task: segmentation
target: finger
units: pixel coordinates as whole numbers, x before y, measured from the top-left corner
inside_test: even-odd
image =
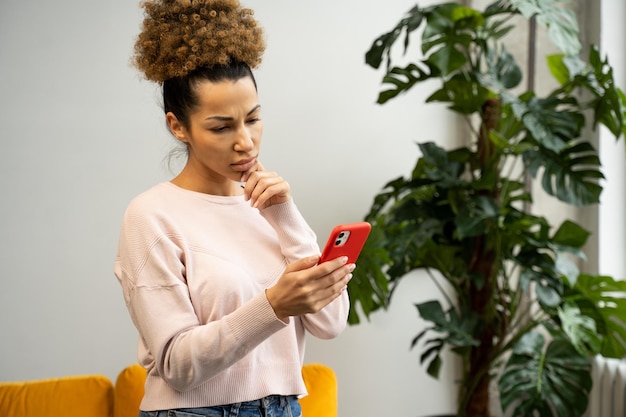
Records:
[[[261,171],[265,171],[265,170],[262,164],[257,160],[257,162],[254,167],[253,167],[249,170],[243,173],[240,182],[247,182],[250,176],[253,172]]]
[[[318,294],[317,297],[326,298],[332,294],[332,293],[341,292],[351,278],[351,274],[355,267],[354,264],[337,265],[339,257],[337,260],[329,261],[312,269],[311,281],[309,281],[309,290],[311,294]],[[336,264],[331,267],[330,263]]]
[[[262,208],[266,207],[273,197],[286,195],[288,189],[283,179],[279,177],[277,178],[272,178],[262,181],[255,189],[251,198],[252,206],[256,208]]]
[[[349,264],[332,272],[330,275],[331,278],[329,282],[329,287],[333,287],[338,286],[342,287],[346,285],[348,281],[352,278],[352,272],[354,271],[355,265],[353,264]]]
[[[260,178],[256,175],[252,175],[255,171],[249,171],[243,174],[241,179],[243,184],[245,201],[250,200],[252,193],[256,187],[257,184]]]
[[[247,194],[246,197],[251,200],[251,205],[258,208],[266,205],[272,197],[289,196],[289,186],[283,179],[274,172],[256,172],[250,176],[245,188]],[[258,204],[256,200],[260,200]]]
[[[304,270],[311,268],[316,265],[319,261],[320,257],[319,255],[312,256],[300,259],[289,264],[288,265],[285,270],[285,273],[287,273]]]
[[[330,303],[341,296],[345,292],[347,288],[347,282],[352,278],[352,274],[348,274],[342,279],[338,281],[333,285],[326,288],[318,292],[319,297],[313,304],[312,312],[317,312]]]
[[[334,271],[342,267],[347,264],[348,258],[347,256],[342,256],[329,260],[319,265],[320,269],[324,271],[325,274],[329,274]]]
[[[262,165],[258,164],[260,169],[253,171],[249,171],[242,176],[242,182],[245,177],[244,186],[244,193],[246,201],[253,198],[253,193],[257,188],[257,187],[262,180],[267,177],[276,176],[276,173],[272,173],[264,171]]]
[[[327,293],[327,296],[331,296],[331,297],[339,295],[345,291],[348,285],[348,283],[353,277],[352,271],[354,270],[354,263],[341,268],[333,272],[328,278],[328,280],[323,280],[325,286],[324,289]]]
[[[277,173],[264,171],[262,172],[256,172],[251,175],[248,180],[252,189],[254,195],[257,197],[268,187],[270,186],[284,181]]]

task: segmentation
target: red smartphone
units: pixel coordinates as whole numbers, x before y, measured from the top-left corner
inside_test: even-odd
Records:
[[[367,222],[355,222],[357,223],[342,224],[335,227],[330,234],[327,242],[322,252],[319,263],[334,259],[344,255],[348,257],[348,263],[355,263],[366,241],[371,229],[371,225]]]

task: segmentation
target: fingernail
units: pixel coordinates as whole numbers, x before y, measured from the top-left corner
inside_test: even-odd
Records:
[[[349,282],[353,277],[353,273],[352,275],[351,273],[347,275],[347,282]]]
[[[348,267],[349,271],[351,272],[355,270],[356,266],[356,264],[350,264]]]
[[[341,261],[343,264],[347,263],[348,259],[348,257],[344,256],[342,258],[341,256]]]

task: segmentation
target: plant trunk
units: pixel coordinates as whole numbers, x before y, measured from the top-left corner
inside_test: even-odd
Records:
[[[494,289],[497,285],[498,256],[490,239],[494,240],[495,236],[483,235],[476,238],[474,247],[474,251],[469,273],[474,276],[480,276],[482,280],[472,280],[469,288],[471,310],[475,312],[482,318],[481,332],[478,336],[479,344],[471,349],[465,369],[466,380],[461,389],[460,396],[459,417],[489,417],[491,380],[490,375],[491,364],[494,357],[495,343],[501,333],[497,327],[495,317],[497,313],[494,308]],[[501,102],[492,99],[487,101],[482,108],[482,121],[476,149],[477,156],[474,168],[483,175],[493,175],[493,171],[498,169],[498,157],[494,152],[489,136],[490,131],[497,129],[500,123],[501,109]],[[485,194],[497,201],[500,190],[495,187],[490,190],[485,190]]]
[[[493,356],[494,344],[494,338],[496,331],[493,320],[489,320],[492,312],[488,311],[493,307],[493,288],[495,284],[493,271],[495,267],[495,253],[489,249],[488,236],[481,236],[476,240],[475,253],[475,261],[471,272],[480,274],[485,278],[480,286],[473,283],[470,292],[472,310],[485,319],[479,337],[479,345],[471,349],[466,370],[468,379],[462,388],[465,392],[461,393],[460,398],[464,398],[464,409],[460,411],[460,417],[489,417],[490,397],[489,393],[491,380],[489,372]]]

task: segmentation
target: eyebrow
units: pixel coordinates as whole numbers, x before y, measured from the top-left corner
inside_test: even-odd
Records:
[[[206,120],[214,120],[225,121],[229,121],[233,120],[233,118],[228,116],[219,116],[215,115],[217,116],[210,116],[205,119]],[[247,117],[254,113],[261,108],[261,104],[258,104],[252,108],[246,115],[246,117]]]

